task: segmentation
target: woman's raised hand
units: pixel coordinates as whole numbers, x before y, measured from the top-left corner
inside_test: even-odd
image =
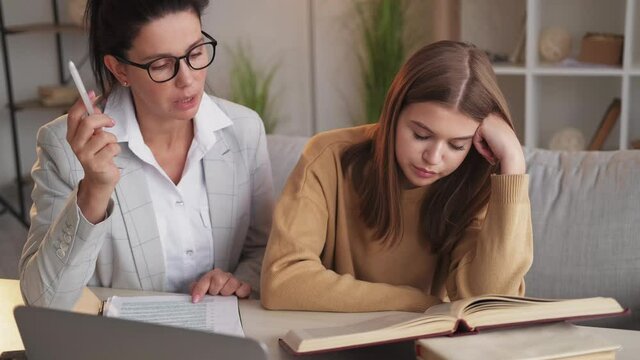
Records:
[[[80,183],[78,191],[78,205],[83,214],[88,221],[95,224],[103,220],[105,216],[110,197],[120,177],[120,172],[114,162],[114,157],[120,153],[120,148],[114,135],[102,129],[115,126],[115,121],[101,112],[99,108],[94,105],[94,114],[89,116],[83,103],[80,99],[69,110],[67,118],[67,140],[84,170],[84,177]],[[89,95],[92,102],[95,103],[96,97],[94,92],[90,90]]]

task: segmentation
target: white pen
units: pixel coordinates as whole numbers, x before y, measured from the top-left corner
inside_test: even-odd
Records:
[[[68,65],[70,73],[78,90],[80,96],[86,108],[88,114],[91,115],[94,113],[93,106],[92,102],[90,100],[84,85],[75,65],[73,61],[69,61]]]
[[[78,90],[78,91],[88,113],[90,115],[94,114],[93,106],[90,100],[87,92],[82,81],[75,65],[72,61],[69,61],[68,65],[70,73]],[[118,170],[122,171],[124,169],[118,165]]]

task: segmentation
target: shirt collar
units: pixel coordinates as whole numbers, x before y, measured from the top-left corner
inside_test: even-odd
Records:
[[[115,125],[107,131],[115,135],[119,142],[143,142],[138,122],[136,118],[134,105],[129,88],[116,86],[108,97],[107,102],[105,106],[104,113],[114,119]],[[204,152],[208,151],[218,139],[216,131],[226,127],[232,125],[232,121],[213,100],[210,96],[205,93],[202,97],[198,110],[194,118],[194,140]]]

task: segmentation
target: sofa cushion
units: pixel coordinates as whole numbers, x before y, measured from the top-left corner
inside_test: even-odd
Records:
[[[568,298],[594,296],[610,296],[615,298],[624,306],[632,309],[632,316],[587,323],[614,327],[640,329],[640,151],[584,152],[561,152],[535,149],[525,151],[530,182],[534,244],[534,259],[532,267],[526,278],[526,295],[553,298]]]
[[[309,138],[298,136],[291,136],[271,134],[267,136],[267,143],[272,169],[273,181],[276,199],[278,198],[284,186],[289,175],[297,163],[304,147]]]

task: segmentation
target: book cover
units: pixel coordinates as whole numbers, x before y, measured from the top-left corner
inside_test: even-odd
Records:
[[[620,349],[620,345],[595,335],[577,326],[564,322],[540,325],[514,329],[502,329],[483,332],[475,336],[453,337],[442,337],[423,339],[416,341],[416,357],[421,360],[441,360],[492,359],[496,360],[517,359],[526,360],[541,359],[614,359],[616,351]]]

